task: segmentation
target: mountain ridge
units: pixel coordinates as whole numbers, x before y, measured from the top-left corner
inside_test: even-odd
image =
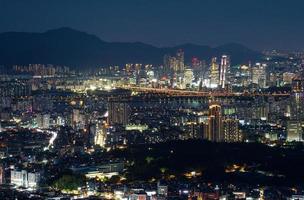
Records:
[[[44,64],[64,65],[80,69],[87,68],[93,68],[98,66],[119,65],[123,65],[127,63],[138,63],[159,65],[163,63],[163,55],[168,54],[174,55],[179,48],[185,50],[185,60],[190,63],[191,57],[195,56],[208,62],[212,56],[219,56],[223,54],[230,54],[233,64],[239,64],[257,60],[263,55],[261,53],[252,50],[240,44],[234,43],[230,43],[218,46],[213,48],[206,45],[200,45],[188,43],[170,47],[158,47],[140,42],[107,42],[92,34],[76,30],[66,27],[55,29],[40,33],[18,32],[8,32],[0,33],[0,65],[10,66],[13,65],[24,65],[37,63]]]

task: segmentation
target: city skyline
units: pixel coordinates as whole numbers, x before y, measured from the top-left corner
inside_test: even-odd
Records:
[[[108,200],[298,200],[304,199],[304,44],[303,37],[304,1],[262,0],[80,0],[0,0],[0,199],[70,200],[74,199],[91,200],[95,199]]]

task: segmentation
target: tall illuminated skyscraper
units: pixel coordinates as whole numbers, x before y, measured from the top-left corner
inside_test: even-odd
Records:
[[[219,66],[217,62],[217,58],[215,57],[213,58],[212,59],[210,69],[210,86],[213,87],[217,87],[219,84]]]
[[[184,83],[185,87],[190,87],[194,78],[193,70],[191,69],[185,69],[184,76]]]
[[[209,109],[208,128],[207,135],[206,139],[216,142],[220,142],[223,140],[222,131],[222,122],[221,107],[220,105],[216,103],[213,103],[209,105]]]
[[[259,87],[264,88],[266,87],[266,66],[265,64],[257,63],[256,64],[253,68],[252,66],[252,83],[257,84]]]
[[[221,59],[220,74],[220,85],[223,89],[229,80],[228,79],[230,71],[230,60],[229,56],[225,55],[223,55]]]
[[[170,57],[170,58],[169,62],[171,71],[176,72],[178,71],[178,63],[176,57]]]
[[[184,62],[184,51],[181,49],[179,49],[176,54],[176,57],[168,55],[165,55],[164,58],[164,68],[166,72],[171,71],[169,72],[173,71],[175,73],[180,73],[184,72],[185,67]]]
[[[175,61],[173,65],[172,63],[173,59],[172,58],[176,59],[175,58],[170,56],[171,55],[166,54],[164,57],[164,64],[163,62],[164,68],[164,72],[168,74],[168,73],[172,72],[173,68],[174,68],[173,66],[175,63]]]
[[[184,63],[184,51],[181,49],[180,48],[177,52],[176,56],[177,64],[177,72],[183,72],[185,68]]]

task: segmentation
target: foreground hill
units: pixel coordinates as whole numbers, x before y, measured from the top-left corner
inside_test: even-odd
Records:
[[[128,170],[128,180],[150,180],[153,178],[170,177],[171,175],[180,178],[185,174],[193,171],[200,172],[199,178],[206,181],[232,182],[252,184],[258,184],[288,186],[301,183],[304,178],[303,166],[304,162],[304,153],[302,144],[294,145],[289,148],[271,147],[263,144],[249,143],[213,143],[205,141],[193,140],[194,141],[174,141],[165,143],[146,145],[138,145],[132,146],[124,150],[118,150],[110,153],[114,157],[126,158],[132,164]]]

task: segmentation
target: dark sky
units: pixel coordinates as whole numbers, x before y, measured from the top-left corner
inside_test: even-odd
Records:
[[[207,44],[213,46],[233,42],[241,43],[255,49],[273,48],[286,49],[304,49],[304,0],[0,0],[0,32],[13,31],[40,32],[61,27],[69,27],[95,34],[105,41],[139,41],[159,46],[170,46],[183,43]]]

